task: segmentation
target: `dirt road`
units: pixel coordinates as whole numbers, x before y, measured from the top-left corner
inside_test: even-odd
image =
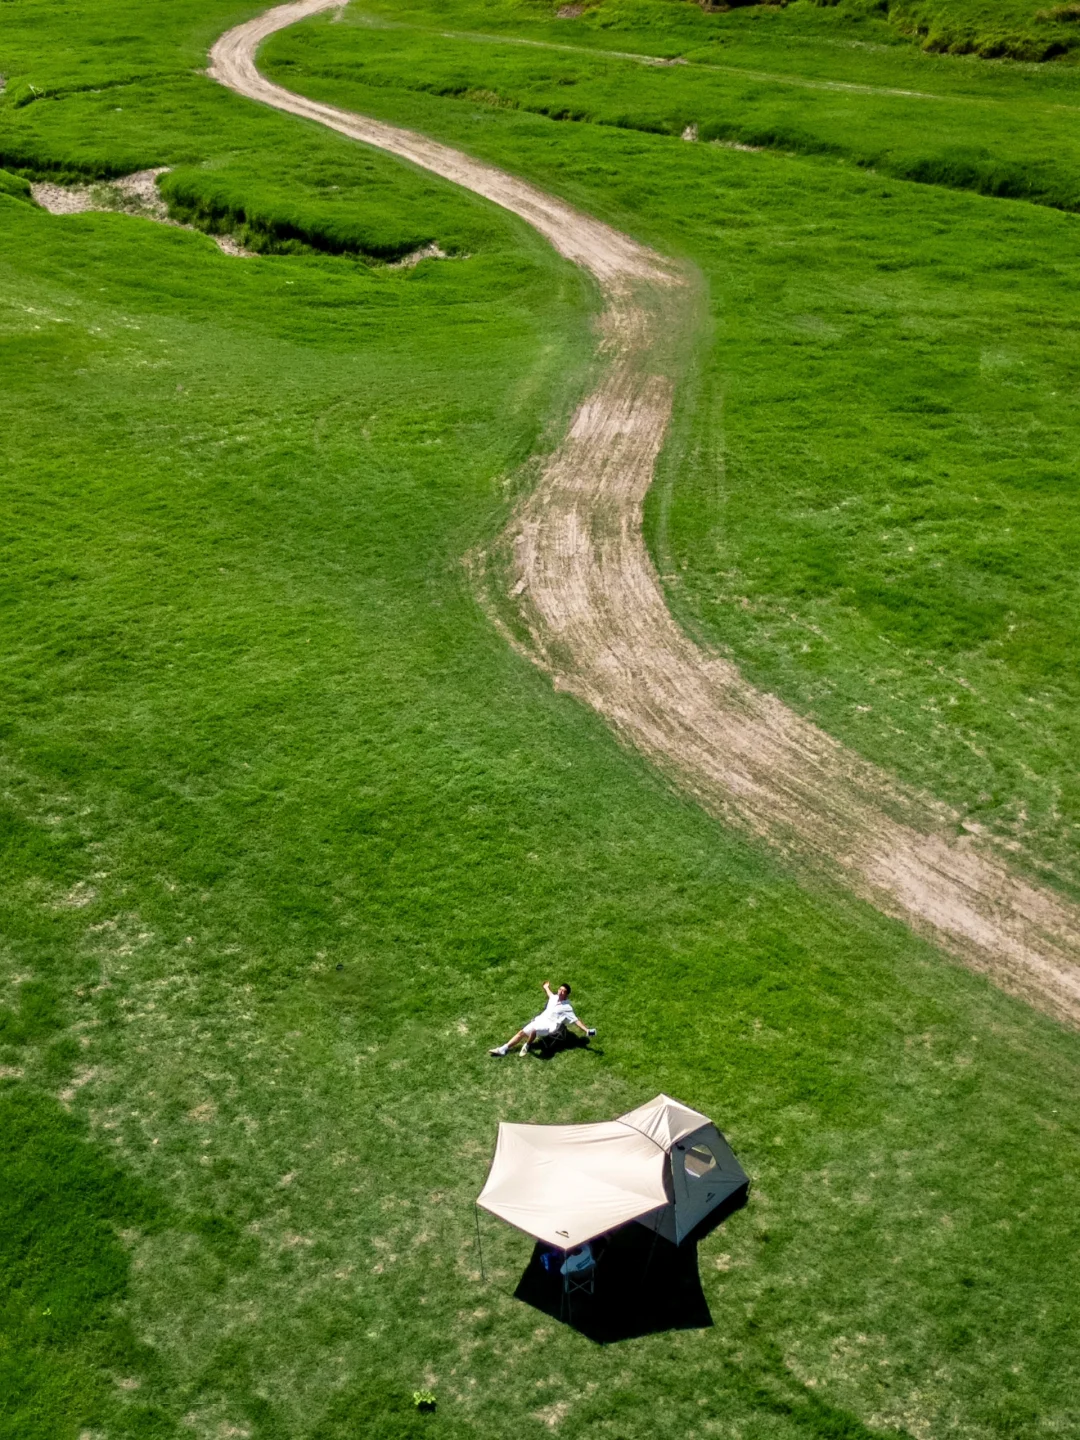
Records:
[[[1080,909],[1014,874],[988,841],[962,835],[957,814],[901,786],[778,702],[747,684],[734,666],[693,644],[673,623],[641,535],[642,507],[668,423],[680,338],[690,334],[698,299],[693,279],[667,260],[527,183],[422,136],[297,96],[263,79],[255,67],[255,51],[267,35],[319,11],[338,8],[339,0],[297,0],[223,35],[211,52],[211,76],[247,97],[309,119],[398,155],[486,197],[532,224],[558,251],[593,274],[604,297],[600,382],[577,411],[564,442],[546,463],[539,485],[520,508],[483,573],[502,576],[500,605],[512,598],[529,655],[564,688],[595,708],[626,742],[641,751],[710,812],[782,851],[802,873],[813,872],[838,882],[1008,989],[1069,1023],[1080,1024]]]

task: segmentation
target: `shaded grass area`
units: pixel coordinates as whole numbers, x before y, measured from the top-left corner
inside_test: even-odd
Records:
[[[141,1373],[153,1373],[154,1358],[116,1308],[128,1289],[129,1257],[120,1232],[130,1237],[158,1229],[169,1211],[161,1199],[146,1190],[85,1137],[84,1128],[53,1099],[8,1082],[0,1084],[0,1326],[4,1339],[0,1354],[0,1424],[6,1434],[44,1440],[115,1414],[110,1395],[116,1384],[136,1391]],[[175,1426],[152,1402],[144,1406],[135,1395],[115,1433],[129,1435],[172,1434]]]
[[[515,1434],[792,1437],[938,1433],[1027,1439],[1069,1430],[1078,1386],[1069,1340],[1076,1287],[1076,1042],[843,896],[807,895],[777,866],[703,817],[505,647],[470,598],[460,556],[503,524],[526,457],[558,435],[588,369],[590,294],[522,225],[340,140],[235,102],[197,81],[132,89],[127,120],[87,93],[3,116],[34,163],[74,166],[96,152],[166,158],[273,187],[283,203],[325,165],[352,193],[315,192],[323,222],[379,193],[408,226],[467,237],[472,259],[392,276],[328,254],[229,260],[199,237],[116,214],[55,218],[0,196],[0,291],[5,374],[4,656],[2,1049],[18,1197],[41,1196],[4,1279],[13,1294],[37,1295],[33,1254],[60,1254],[71,1222],[93,1250],[82,1320],[49,1357],[59,1431],[305,1437]],[[700,1246],[700,1278],[714,1328],[643,1337],[603,1350],[511,1298],[531,1245],[501,1226],[484,1232],[489,1284],[478,1273],[472,1210],[500,1120],[597,1120],[665,1089],[716,1115],[755,1181],[751,1205]],[[566,126],[549,149],[545,121],[427,99],[426,123],[452,122],[573,194],[660,234],[656,139]],[[531,1011],[540,979],[569,974],[603,1045],[542,1063],[489,1061],[486,1046]],[[21,1312],[5,1310],[5,1341],[34,1349]],[[826,189],[837,227],[852,223],[850,194]],[[410,1395],[428,1385],[439,1395],[435,1417],[417,1416]],[[721,155],[725,177],[749,176],[752,157]]]

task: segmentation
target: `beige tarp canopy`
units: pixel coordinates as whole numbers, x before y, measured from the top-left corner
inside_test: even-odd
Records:
[[[522,1231],[565,1251],[630,1221],[640,1220],[677,1242],[725,1198],[748,1182],[745,1174],[713,1123],[705,1116],[663,1095],[614,1121],[592,1124],[555,1126],[500,1124],[495,1155],[478,1204]]]

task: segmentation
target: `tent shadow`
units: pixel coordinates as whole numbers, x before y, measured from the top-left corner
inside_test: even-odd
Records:
[[[672,1330],[709,1328],[713,1322],[700,1282],[697,1249],[700,1240],[747,1201],[744,1186],[678,1246],[636,1223],[630,1223],[593,1242],[597,1258],[594,1293],[564,1294],[563,1279],[556,1266],[546,1269],[541,1259],[550,1248],[538,1243],[514,1293],[518,1299],[567,1324],[599,1345]]]
[[[708,1236],[732,1215],[747,1205],[749,1192],[749,1180],[724,1200],[698,1223],[682,1243],[696,1245]]]

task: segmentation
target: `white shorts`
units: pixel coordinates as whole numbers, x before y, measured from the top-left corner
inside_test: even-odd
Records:
[[[526,1024],[523,1029],[535,1035],[548,1035],[555,1034],[564,1022],[560,1020],[552,1021],[542,1013]]]

